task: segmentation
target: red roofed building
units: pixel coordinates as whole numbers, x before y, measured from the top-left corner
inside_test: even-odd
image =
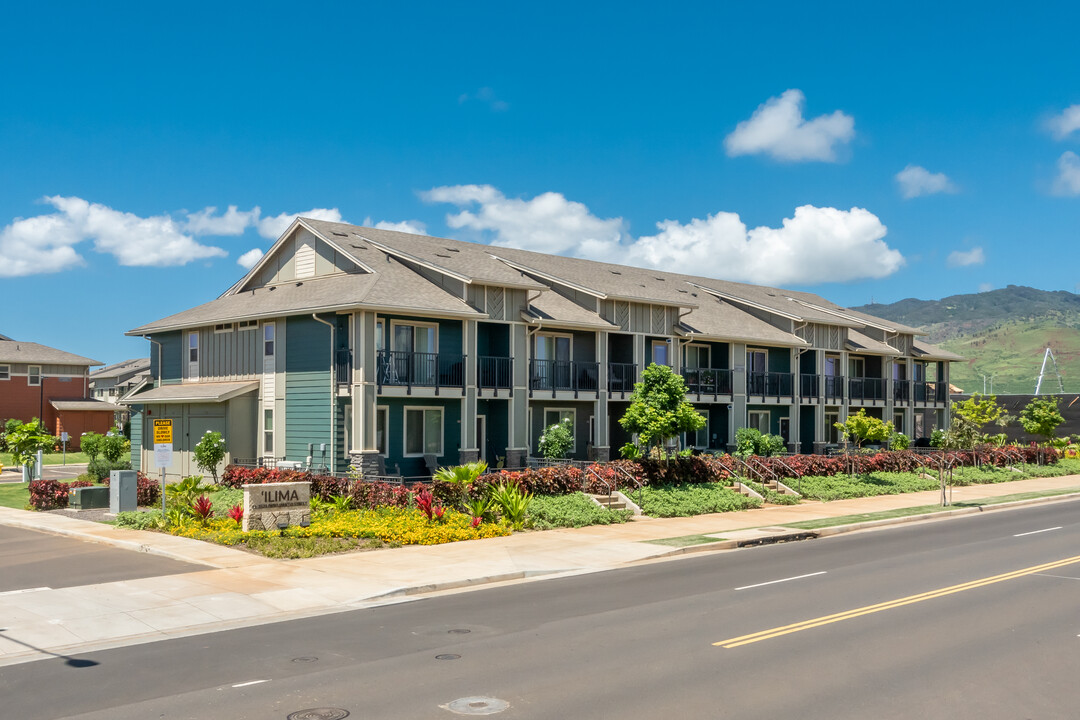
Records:
[[[14,418],[26,422],[36,417],[41,419],[46,431],[58,436],[63,432],[69,433],[68,449],[78,449],[80,434],[89,431],[106,433],[113,424],[115,407],[108,403],[92,400],[89,391],[89,368],[104,363],[36,343],[16,341],[0,334],[0,421]]]

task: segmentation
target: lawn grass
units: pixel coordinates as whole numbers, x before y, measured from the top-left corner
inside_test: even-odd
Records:
[[[0,485],[0,506],[23,510],[29,503],[29,492],[27,483],[4,483]]]
[[[725,539],[699,534],[642,541],[651,544],[680,548],[712,543],[723,541]]]
[[[84,464],[88,463],[90,459],[86,454],[79,452],[73,452],[69,451],[66,455],[66,464]],[[65,457],[63,453],[47,453],[43,455],[43,465],[60,465],[65,464]],[[0,452],[0,465],[6,467],[10,467],[14,465],[11,454]],[[130,462],[130,453],[126,453],[121,457],[121,461],[126,461]]]

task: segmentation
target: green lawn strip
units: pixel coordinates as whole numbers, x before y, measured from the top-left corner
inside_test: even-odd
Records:
[[[686,547],[723,541],[725,539],[704,535],[699,534],[642,541],[646,543],[674,547]]]
[[[29,503],[29,492],[27,483],[4,483],[0,485],[0,506],[23,510]]]
[[[1080,492],[1080,487],[1070,487],[1051,490],[1026,492],[954,503],[950,506],[932,505],[917,506],[870,513],[866,513],[790,523],[785,523],[783,527],[811,530],[857,523],[941,512],[950,510],[991,505],[1043,497],[1050,497]]]
[[[49,453],[43,454],[43,465],[56,465],[69,464],[85,464],[89,462],[89,457],[83,453],[69,451],[65,457],[63,453]],[[0,453],[0,465],[11,468],[14,464],[10,453]],[[130,454],[126,454],[120,459],[130,461]]]

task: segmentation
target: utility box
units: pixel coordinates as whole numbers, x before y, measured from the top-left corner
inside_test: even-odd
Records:
[[[69,492],[69,508],[77,510],[96,509],[101,509],[109,507],[109,488],[98,486],[93,487],[84,487],[72,488]]]
[[[133,470],[110,470],[109,503],[110,512],[114,514],[121,512],[137,511],[137,472]]]

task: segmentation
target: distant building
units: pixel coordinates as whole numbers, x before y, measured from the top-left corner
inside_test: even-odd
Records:
[[[118,404],[120,400],[134,389],[142,387],[151,377],[149,357],[128,360],[91,371],[90,376],[90,398],[115,405],[115,420],[119,426],[128,420],[130,412],[126,405]]]
[[[89,391],[89,368],[101,362],[35,343],[19,341],[0,335],[0,421],[14,418],[26,423],[35,417],[40,418],[46,431],[57,436],[66,431],[70,436],[69,449],[78,449],[80,435],[87,431],[106,433],[113,423],[115,409],[111,404],[92,400]]]

